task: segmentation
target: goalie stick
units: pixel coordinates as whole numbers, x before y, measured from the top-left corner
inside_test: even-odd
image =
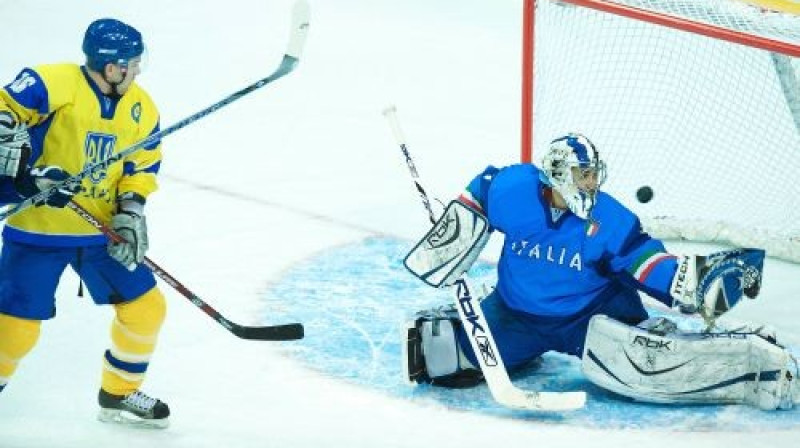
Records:
[[[387,107],[383,110],[383,114],[387,119],[394,135],[403,154],[408,168],[423,205],[427,211],[429,219],[432,225],[436,223],[435,215],[432,209],[430,201],[424,188],[422,187],[420,177],[416,167],[411,157],[405,142],[405,138],[396,115],[396,107],[393,105]]]
[[[293,6],[289,41],[284,56],[278,67],[268,76],[232,94],[204,109],[158,132],[154,133],[104,160],[87,166],[79,173],[58,183],[54,183],[51,187],[8,207],[0,212],[0,221],[4,220],[16,213],[37,203],[44,203],[52,195],[66,184],[80,183],[83,179],[138,151],[148,145],[152,144],[239,99],[275,81],[292,72],[298,63],[304,47],[309,26],[310,10],[307,0],[297,0]]]
[[[211,306],[196,295],[149,258],[145,257],[143,263],[155,274],[171,286],[222,326],[241,339],[269,341],[282,341],[302,339],[304,335],[304,327],[299,323],[257,327],[251,326],[245,326],[232,322],[223,316]],[[83,207],[71,200],[67,206],[98,230],[104,234],[111,240],[115,242],[126,242],[122,237],[97,219]]]
[[[495,401],[509,408],[542,411],[568,411],[582,408],[585,404],[586,398],[585,392],[544,392],[523,390],[515,386],[510,379],[489,326],[482,312],[479,302],[473,298],[465,274],[455,282],[455,302],[461,322],[467,334],[491,394]],[[400,128],[395,105],[384,109],[383,114],[388,120],[398,144],[402,151],[420,196],[432,222],[436,223],[427,195],[419,182],[419,177],[407,147],[405,138]]]

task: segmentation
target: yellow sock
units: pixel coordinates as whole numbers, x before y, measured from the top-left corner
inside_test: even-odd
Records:
[[[17,368],[18,362],[33,348],[37,341],[40,333],[40,327],[41,321],[35,320],[23,319],[3,314],[0,314],[0,391],[4,388]]]
[[[156,286],[146,293],[133,301],[124,304],[114,305],[116,314],[111,326],[112,347],[105,352],[102,379],[102,389],[111,394],[118,395],[127,395],[138,389],[144,378],[151,357],[154,351],[158,334],[166,314],[166,303],[164,297]]]

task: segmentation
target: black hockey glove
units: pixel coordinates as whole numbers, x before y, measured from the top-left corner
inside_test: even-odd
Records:
[[[22,197],[27,198],[46,190],[50,189],[58,183],[71,177],[69,173],[57,166],[42,166],[33,168],[16,179],[15,184],[17,191]],[[52,207],[63,208],[72,199],[74,195],[83,190],[79,182],[67,182],[59,187],[45,200],[35,203],[36,206],[46,205]]]

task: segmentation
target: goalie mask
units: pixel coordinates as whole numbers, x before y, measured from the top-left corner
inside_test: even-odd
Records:
[[[593,143],[584,135],[575,132],[551,141],[550,146],[541,163],[544,176],[543,181],[550,186],[563,197],[569,209],[577,216],[583,219],[587,219],[596,201],[596,194],[606,178],[606,167]]]

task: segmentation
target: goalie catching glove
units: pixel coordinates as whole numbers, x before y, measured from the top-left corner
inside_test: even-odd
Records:
[[[765,254],[765,250],[744,248],[713,253],[707,256],[684,256],[679,259],[677,271],[671,285],[670,292],[676,304],[685,312],[698,312],[710,325],[718,317],[732,308],[745,296],[753,299],[759,294]]]
[[[458,201],[451,201],[440,219],[435,223],[433,227],[411,251],[404,260],[404,264],[411,273],[429,285],[436,287],[450,286],[469,269],[489,240],[488,223],[484,216],[468,206]]]
[[[145,200],[142,196],[134,193],[127,193],[120,196],[118,200],[118,212],[112,217],[111,224],[113,231],[121,237],[123,241],[109,241],[107,249],[110,256],[118,261],[130,271],[135,270],[137,265],[143,261],[149,245],[148,241],[146,221],[143,212]]]

